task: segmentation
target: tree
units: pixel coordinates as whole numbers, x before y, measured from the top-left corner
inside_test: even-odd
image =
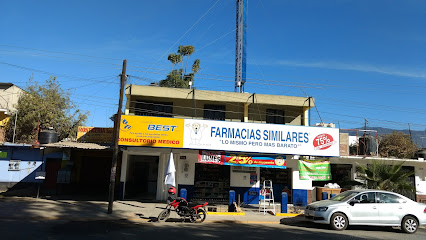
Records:
[[[196,72],[197,74],[200,68],[200,60],[198,59],[196,59],[193,64],[192,69],[192,70],[195,75]]]
[[[193,54],[195,51],[195,50],[194,46],[190,45],[186,45],[188,46],[179,46],[178,53],[183,56],[184,56],[188,57],[186,58],[186,62],[185,67],[184,74],[186,74],[187,64],[188,64],[189,56]]]
[[[180,64],[182,61],[182,55],[177,54],[173,53],[168,55],[168,59],[175,67],[176,65],[176,70],[179,62]],[[173,66],[172,69],[173,70],[174,70]]]
[[[180,70],[174,70],[168,74],[166,79],[162,80],[159,82],[159,86],[163,87],[182,88],[187,88],[188,86],[188,81],[183,80],[182,77],[182,69],[178,69]]]
[[[381,161],[373,160],[371,164],[363,165],[357,163],[356,171],[359,179],[363,181],[363,186],[369,189],[376,189],[389,191],[396,192],[402,194],[406,196],[411,196],[415,192],[415,188],[409,180],[408,178],[414,174],[414,171],[410,171],[402,169],[403,162],[393,165],[388,163],[390,161]]]
[[[76,137],[78,126],[84,123],[87,118],[87,113],[81,113],[70,100],[69,93],[61,89],[55,77],[50,77],[44,85],[40,85],[31,78],[28,86],[18,101],[16,108],[17,119],[15,127],[15,121],[9,121],[6,139],[12,142],[14,129],[16,129],[15,141],[21,143],[35,143],[38,130],[47,129],[51,127],[58,133],[59,140],[69,137]],[[15,114],[10,118],[15,120]]]
[[[393,133],[385,135],[382,137],[379,143],[379,154],[384,157],[409,158],[413,158],[418,149],[417,145],[410,140],[409,135],[405,134],[401,132],[394,131]]]
[[[198,59],[195,60],[192,66],[192,72],[187,73],[187,65],[190,57],[195,51],[194,46],[190,45],[185,46],[179,45],[177,53],[172,53],[168,55],[168,60],[173,64],[171,72],[167,75],[166,79],[160,81],[158,86],[164,87],[185,88],[189,88],[189,82],[194,82],[194,76],[199,72],[200,68],[200,60]],[[183,67],[183,59],[186,55],[186,64],[184,69]],[[179,68],[179,63],[182,63],[182,68]]]

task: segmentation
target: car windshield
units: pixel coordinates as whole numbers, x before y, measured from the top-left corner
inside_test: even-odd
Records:
[[[360,192],[354,191],[348,191],[344,192],[335,196],[329,200],[336,201],[346,201],[358,194]]]

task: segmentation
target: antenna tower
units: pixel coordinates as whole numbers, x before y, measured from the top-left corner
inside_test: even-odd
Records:
[[[235,92],[240,92],[240,93],[244,92],[244,84],[246,81],[246,45],[247,13],[247,4],[248,0],[237,0],[236,3],[237,7],[236,8],[237,12],[236,13],[236,48],[235,71]]]

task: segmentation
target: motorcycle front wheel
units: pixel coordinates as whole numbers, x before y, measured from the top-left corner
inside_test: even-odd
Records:
[[[206,212],[204,209],[201,208],[197,210],[197,213],[195,213],[195,209],[192,215],[191,213],[190,220],[191,222],[196,223],[200,223],[204,222],[204,221],[206,218],[207,213]]]
[[[160,213],[158,217],[158,221],[161,222],[167,220],[167,219],[170,215],[170,210],[168,209],[166,209],[164,210]]]

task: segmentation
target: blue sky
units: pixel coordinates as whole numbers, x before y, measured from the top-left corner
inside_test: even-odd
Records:
[[[342,128],[354,128],[363,126],[365,117],[368,121],[368,126],[404,129],[426,130],[426,1],[414,0],[389,1],[337,0],[319,1],[249,0],[248,7],[247,50],[247,82],[244,89],[250,93],[298,96],[313,96],[316,100],[317,109],[312,110],[312,123],[323,121],[336,123]],[[25,88],[31,75],[41,83],[51,75],[57,76],[62,88],[70,90],[73,101],[84,111],[91,111],[86,126],[113,127],[109,117],[117,111],[119,78],[123,58],[128,60],[129,83],[144,85],[164,79],[171,68],[166,55],[176,51],[179,45],[194,45],[196,50],[191,59],[200,58],[202,68],[195,81],[197,89],[234,92],[235,18],[235,0],[161,0],[155,1],[1,1],[0,6],[2,13],[0,17],[0,82],[11,82]]]

